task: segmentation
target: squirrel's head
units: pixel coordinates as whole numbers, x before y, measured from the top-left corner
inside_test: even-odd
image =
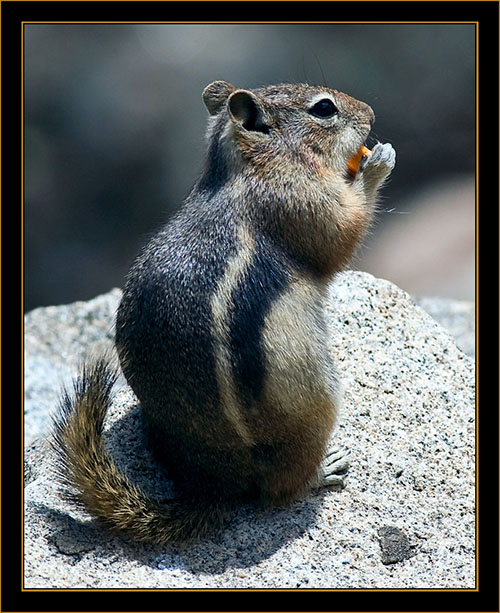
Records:
[[[252,90],[239,89],[226,81],[215,81],[206,87],[203,93],[203,99],[210,115],[208,139],[218,139],[223,146],[227,160],[238,172],[245,166],[253,168],[260,174],[286,173],[287,167],[293,174],[304,170],[312,174],[347,173],[347,163],[365,141],[370,131],[375,116],[370,106],[338,91],[324,87],[301,84],[280,84]]]

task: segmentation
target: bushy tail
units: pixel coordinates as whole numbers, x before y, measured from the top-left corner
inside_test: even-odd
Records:
[[[61,481],[74,492],[70,497],[84,506],[93,517],[112,530],[126,534],[137,540],[161,544],[181,541],[202,535],[222,522],[227,510],[216,504],[197,503],[184,500],[161,503],[152,499],[132,483],[118,468],[104,447],[102,435],[104,419],[111,401],[111,393],[117,374],[106,359],[101,359],[83,367],[81,375],[74,383],[73,397],[65,390],[60,402],[60,409],[55,421],[53,443],[58,456],[58,472]]]

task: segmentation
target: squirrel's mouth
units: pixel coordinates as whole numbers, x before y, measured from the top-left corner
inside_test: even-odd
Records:
[[[359,168],[360,163],[364,158],[369,157],[373,152],[364,145],[359,147],[359,148],[356,154],[348,160],[347,167],[348,172],[350,176],[354,178]]]

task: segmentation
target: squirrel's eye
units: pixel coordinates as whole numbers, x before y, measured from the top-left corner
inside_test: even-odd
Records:
[[[338,113],[338,110],[334,104],[329,98],[325,98],[320,100],[312,106],[309,112],[313,115],[317,117],[324,118],[328,118],[333,116]]]

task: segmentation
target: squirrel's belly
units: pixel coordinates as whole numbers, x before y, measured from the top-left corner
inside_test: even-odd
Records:
[[[335,367],[327,348],[327,336],[320,308],[320,300],[308,283],[296,280],[274,303],[265,320],[262,337],[262,345],[266,360],[266,374],[263,393],[263,400],[268,416],[272,415],[277,434],[285,425],[287,431],[304,427],[332,431],[341,400],[339,396],[339,383]]]
[[[287,430],[300,428],[304,419],[311,425],[330,431],[333,427],[337,410],[336,391],[338,387],[335,370],[327,355],[326,338],[318,289],[305,278],[293,271],[293,264],[263,239],[254,239],[243,231],[235,254],[230,260],[212,298],[213,338],[220,403],[226,417],[243,444],[250,445],[284,435],[283,424],[287,423]]]

